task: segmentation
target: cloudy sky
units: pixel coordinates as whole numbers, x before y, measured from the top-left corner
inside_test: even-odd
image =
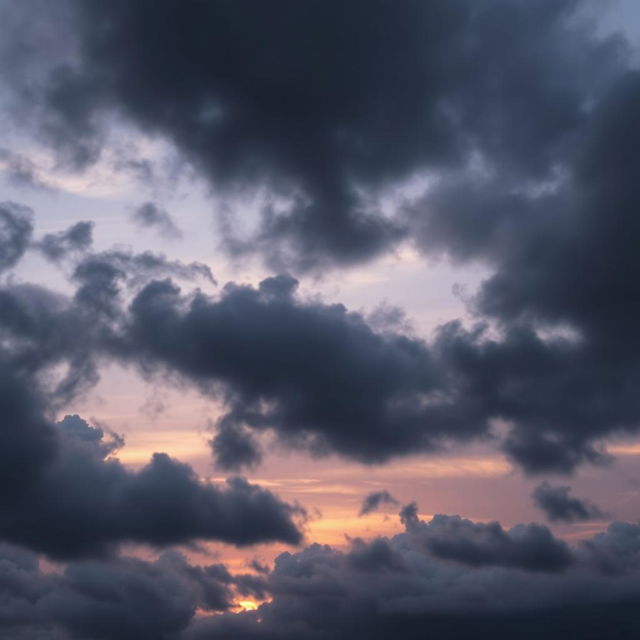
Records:
[[[631,0],[0,0],[0,639],[15,640],[303,640],[419,638],[638,638],[640,623],[640,218],[640,8]]]

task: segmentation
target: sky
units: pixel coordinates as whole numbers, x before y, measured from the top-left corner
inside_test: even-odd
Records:
[[[633,0],[54,0],[0,1],[0,640],[317,640],[415,638],[637,638],[640,628],[640,252],[640,57],[640,11]]]

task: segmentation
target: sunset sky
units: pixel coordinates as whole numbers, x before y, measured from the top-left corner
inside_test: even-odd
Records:
[[[640,636],[640,247],[640,5],[629,0],[0,0],[0,640],[318,640],[414,638],[636,638]]]

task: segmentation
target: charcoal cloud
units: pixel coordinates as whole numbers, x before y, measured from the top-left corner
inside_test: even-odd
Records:
[[[187,626],[197,609],[208,613],[228,611],[232,605],[232,576],[223,565],[198,566],[189,564],[182,555],[174,551],[166,552],[153,562],[124,557],[107,562],[96,560],[69,563],[61,573],[43,572],[38,565],[38,557],[31,552],[3,544],[0,550],[0,585],[4,597],[0,617],[0,637],[61,639],[90,638],[97,640],[131,640],[143,637],[152,640],[172,640]]]
[[[438,516],[429,522],[420,521],[413,505],[403,511],[406,531],[391,538],[378,538],[368,541],[353,539],[349,550],[343,552],[326,545],[314,544],[299,552],[280,554],[266,580],[272,598],[255,612],[231,616],[227,614],[193,621],[184,636],[189,640],[198,640],[218,635],[250,640],[277,638],[283,640],[295,639],[364,637],[385,640],[401,635],[414,639],[423,638],[426,628],[435,636],[461,640],[487,636],[499,638],[532,637],[566,638],[567,628],[578,637],[610,637],[630,640],[637,633],[638,543],[638,524],[613,523],[607,531],[571,549],[542,526],[530,539],[531,525],[515,527],[508,532],[496,523],[502,533],[537,547],[539,533],[544,530],[547,542],[558,547],[572,562],[552,568],[535,552],[541,563],[513,563],[513,549],[501,543],[493,549],[491,564],[461,562],[459,557],[449,559],[424,543],[435,529],[442,532],[442,527],[463,527],[453,537],[483,546],[493,540],[495,532],[457,516]],[[604,563],[604,557],[611,563],[627,563],[626,572],[613,572]],[[597,554],[603,564],[593,561]]]
[[[223,468],[255,464],[261,454],[247,429],[277,429],[279,439],[318,453],[333,451],[367,462],[381,462],[396,454],[434,450],[444,439],[463,440],[487,434],[496,418],[510,427],[501,444],[507,455],[528,473],[571,472],[580,464],[608,462],[603,442],[612,434],[636,433],[640,411],[637,339],[638,300],[638,136],[635,118],[640,102],[640,75],[628,66],[629,48],[621,37],[600,37],[579,19],[572,0],[457,2],[277,2],[124,2],[67,2],[60,18],[34,0],[6,9],[12,29],[1,53],[16,100],[41,113],[45,135],[79,167],[95,160],[103,143],[102,128],[113,112],[147,132],[169,138],[216,189],[232,194],[266,186],[273,193],[255,237],[229,246],[264,250],[272,263],[290,263],[300,269],[363,261],[407,238],[427,254],[442,254],[461,263],[484,262],[492,271],[470,303],[478,324],[469,328],[456,321],[441,327],[431,347],[401,334],[378,332],[339,306],[291,303],[291,278],[267,279],[258,291],[230,286],[216,303],[196,294],[191,302],[169,293],[170,285],[154,283],[131,305],[130,332],[116,342],[148,371],[161,364],[203,385],[222,383],[230,412],[213,442]],[[76,268],[76,303],[123,324],[127,317],[117,290],[120,281],[208,272],[153,256],[115,251],[89,257]],[[11,269],[29,245],[31,227],[28,212],[10,204],[0,209],[0,269]],[[425,194],[386,216],[376,204],[386,189],[425,173],[429,179]],[[43,57],[36,36],[45,23],[69,37]],[[233,321],[231,314],[259,314],[265,324]],[[295,341],[304,343],[308,361],[294,358]],[[24,20],[24,12],[38,6],[38,20]],[[289,333],[269,325],[282,321]],[[267,380],[265,362],[276,377]],[[310,353],[311,340],[323,345]]]
[[[156,229],[163,237],[170,239],[175,239],[180,238],[182,234],[168,211],[153,202],[145,202],[136,209],[132,215],[132,219],[137,226],[144,228]]]
[[[305,298],[297,293],[297,280],[285,274],[264,279],[257,287],[228,283],[215,297],[198,290],[183,293],[171,280],[153,280],[158,277],[215,282],[207,264],[172,261],[159,254],[115,250],[81,253],[72,269],[73,297],[69,299],[33,285],[6,285],[1,291],[0,327],[7,337],[7,353],[13,364],[34,372],[63,363],[70,365],[54,396],[60,405],[97,381],[99,360],[110,359],[136,366],[145,376],[162,375],[164,380],[188,382],[223,399],[227,412],[219,419],[211,445],[219,468],[233,471],[257,465],[261,459],[260,433],[274,434],[281,444],[320,455],[336,453],[367,463],[385,462],[394,456],[436,451],[446,442],[466,441],[490,435],[495,418],[509,426],[501,442],[506,453],[528,473],[570,472],[581,463],[605,464],[611,460],[601,443],[608,435],[622,430],[633,433],[637,398],[631,386],[612,383],[624,372],[629,385],[634,374],[628,351],[596,358],[602,352],[582,336],[544,335],[536,325],[523,321],[505,326],[498,338],[490,325],[480,323],[467,329],[459,321],[441,325],[430,344],[396,327],[374,327],[365,317],[340,305]]]
[[[438,371],[430,359],[428,347],[422,341],[394,333],[375,333],[359,314],[350,313],[342,306],[302,300],[294,296],[296,281],[287,276],[265,279],[258,288],[228,284],[217,299],[198,293],[186,296],[170,281],[153,281],[132,300],[125,338],[131,346],[125,351],[148,372],[157,369],[179,373],[206,390],[223,383],[228,412],[221,420],[218,444],[224,444],[228,422],[258,431],[271,429],[283,443],[319,454],[336,452],[367,463],[384,461],[395,455],[433,449],[450,430],[449,401],[422,402],[424,397],[439,389]],[[457,424],[459,438],[473,437],[487,425]],[[245,447],[232,446],[223,451],[243,462],[247,452]],[[255,457],[250,448],[250,462]]]
[[[454,321],[441,326],[430,344],[394,329],[375,330],[364,317],[343,307],[304,298],[296,294],[296,280],[285,275],[265,279],[257,288],[228,283],[216,298],[197,292],[184,295],[173,282],[156,280],[141,288],[128,309],[122,337],[124,357],[132,359],[144,374],[159,372],[178,374],[208,393],[222,391],[228,412],[221,418],[212,446],[224,469],[256,464],[262,454],[251,433],[270,431],[284,444],[320,455],[333,452],[367,463],[383,462],[394,456],[437,450],[446,441],[466,441],[491,434],[493,420],[500,419],[510,426],[500,445],[526,473],[572,472],[579,463],[608,464],[612,459],[601,444],[607,435],[622,430],[633,433],[636,425],[616,420],[623,412],[632,417],[638,399],[632,388],[602,379],[607,362],[586,362],[592,356],[583,340],[563,335],[544,335],[526,322],[508,326],[497,339],[489,325],[480,323],[469,329]]]
[[[97,380],[98,360],[106,353],[116,353],[114,328],[109,318],[86,309],[77,299],[70,300],[31,285],[6,286],[0,292],[0,330],[5,347],[0,358],[0,414],[2,418],[0,432],[0,501],[3,515],[0,525],[0,538],[28,546],[56,558],[110,554],[127,541],[161,546],[191,543],[199,539],[218,540],[241,546],[270,541],[298,543],[303,537],[294,520],[305,515],[301,508],[284,503],[277,496],[241,478],[230,478],[224,486],[200,482],[192,468],[161,453],[155,453],[148,465],[135,472],[128,469],[113,456],[122,443],[120,438],[90,425],[77,416],[70,416],[55,425],[50,414],[66,405]],[[56,378],[53,370],[64,369]]]
[[[216,435],[211,439],[210,443],[216,466],[224,471],[238,471],[243,468],[254,468],[262,461],[262,453],[259,444],[248,429],[235,419],[231,412],[218,421]]]
[[[440,240],[433,240],[446,252],[451,246],[464,259],[486,257],[495,267],[471,302],[479,327],[465,330],[459,323],[450,323],[439,330],[452,367],[492,414],[504,418],[515,426],[503,445],[507,453],[529,472],[570,471],[582,462],[607,462],[607,456],[598,443],[613,433],[636,432],[640,408],[636,392],[639,373],[634,334],[638,319],[636,275],[640,266],[635,249],[639,229],[635,215],[640,199],[636,177],[640,163],[636,129],[631,122],[640,102],[640,73],[630,72],[616,82],[591,112],[590,125],[577,145],[567,177],[542,194],[513,193],[509,198],[468,198],[458,190],[440,198],[448,204],[439,212],[434,206],[433,223],[440,225]],[[488,327],[499,328],[500,337],[491,336]],[[481,209],[469,209],[472,201]]]
[[[554,538],[547,528],[536,524],[519,525],[507,531],[497,522],[486,523],[476,523],[456,516],[436,515],[427,525],[418,520],[414,513],[410,515],[404,511],[404,520],[409,532],[420,540],[434,556],[472,566],[502,566],[522,568],[532,571],[562,571],[572,564],[573,560],[571,552],[565,543]]]
[[[53,262],[57,262],[68,256],[69,253],[79,253],[87,250],[91,248],[93,241],[93,230],[94,224],[89,221],[81,221],[61,232],[46,234],[36,245],[44,255],[46,257]]]
[[[572,472],[579,464],[608,462],[603,442],[612,434],[636,433],[640,412],[637,340],[638,300],[638,136],[635,118],[640,102],[640,75],[630,67],[630,47],[621,36],[602,37],[580,15],[580,4],[572,0],[456,2],[287,2],[167,0],[131,3],[126,1],[66,2],[62,18],[33,0],[6,9],[13,27],[2,51],[10,86],[26,111],[39,112],[45,136],[79,167],[98,158],[110,113],[172,142],[220,195],[270,192],[255,235],[223,243],[233,251],[262,251],[270,264],[316,269],[368,260],[406,239],[423,251],[466,264],[483,263],[491,272],[469,304],[478,324],[469,328],[455,322],[442,326],[430,354],[421,357],[425,380],[405,382],[375,398],[380,382],[364,377],[359,385],[347,380],[343,394],[353,393],[352,421],[345,401],[319,386],[314,397],[328,397],[327,408],[311,407],[311,373],[292,366],[278,389],[267,389],[252,375],[237,372],[225,379],[234,416],[248,404],[238,425],[217,435],[222,464],[232,469],[234,452],[251,466],[260,453],[241,427],[280,422],[279,433],[319,451],[330,449],[367,461],[381,461],[396,453],[432,449],[446,432],[456,440],[487,433],[491,421],[501,420],[510,427],[501,447],[527,473]],[[387,211],[379,204],[388,190],[426,175],[425,193]],[[24,251],[14,239],[30,235],[27,225],[14,230],[15,210],[3,225],[11,238],[1,268],[10,268]],[[38,36],[45,23],[72,44],[38,56]],[[200,362],[201,371],[167,348],[160,359],[200,379],[217,377]],[[105,270],[126,268],[113,254],[93,275],[114,282]],[[392,438],[384,425],[396,424],[402,414],[403,427]],[[343,437],[327,426],[353,422]],[[395,343],[422,350],[415,341],[398,337]],[[23,13],[36,5],[38,20],[25,20]],[[234,227],[233,208],[225,214],[224,228]],[[253,404],[275,402],[269,416]],[[114,311],[98,294],[93,299],[105,311]],[[152,331],[142,349],[152,358]],[[369,407],[363,407],[364,386],[370,389]],[[194,324],[201,309],[185,317]],[[359,437],[366,424],[372,438]],[[228,293],[227,306],[241,295]]]
[[[569,549],[574,563],[563,571],[542,571],[498,561],[497,566],[471,565],[444,558],[423,544],[425,533],[440,520],[470,522],[455,516],[439,516],[428,523],[418,519],[414,505],[402,511],[407,531],[391,538],[353,539],[345,551],[314,543],[298,553],[280,553],[272,570],[264,570],[257,574],[233,574],[223,564],[195,565],[175,551],[165,552],[154,562],[131,558],[74,560],[56,572],[41,571],[35,553],[5,544],[0,547],[0,584],[4,597],[0,613],[0,632],[4,637],[113,640],[144,637],[153,640],[198,640],[202,638],[232,637],[238,640],[348,638],[357,633],[363,637],[387,640],[401,631],[407,638],[424,638],[424,630],[462,640],[490,632],[496,638],[522,637],[523,628],[530,637],[565,638],[567,628],[581,637],[634,638],[636,633],[640,558],[640,525],[620,522],[611,524],[608,530]],[[237,597],[253,597],[263,602],[255,612],[233,613],[233,604]]]
[[[33,215],[32,209],[13,202],[2,202],[0,206],[0,272],[14,267],[21,259],[28,248],[33,231],[32,219]]]
[[[273,541],[297,544],[303,537],[293,521],[295,515],[302,515],[301,509],[288,505],[269,492],[240,478],[228,479],[225,486],[200,483],[191,468],[161,453],[154,454],[149,464],[135,472],[127,470],[117,459],[108,457],[120,443],[104,439],[102,430],[90,426],[76,416],[68,416],[56,427],[42,421],[30,428],[39,430],[34,434],[24,433],[24,428],[14,417],[14,430],[23,429],[5,448],[7,464],[3,470],[4,480],[14,482],[2,491],[3,518],[0,524],[0,537],[59,558],[110,554],[123,542],[136,542],[159,546],[190,543],[197,540],[218,540],[241,546]]]
[[[168,137],[217,189],[232,191],[264,185],[288,203],[283,210],[274,204],[265,206],[259,231],[251,240],[227,245],[262,250],[272,262],[287,260],[301,269],[333,262],[344,264],[371,258],[404,237],[410,229],[400,215],[390,219],[375,204],[371,195],[421,172],[463,174],[472,153],[505,172],[502,193],[545,179],[569,157],[588,117],[585,106],[603,91],[611,77],[622,73],[624,45],[617,39],[600,40],[575,17],[576,3],[571,0],[545,0],[538,3],[460,0],[450,3],[403,1],[293,3],[283,0],[267,5],[251,0],[235,3],[168,0],[134,3],[69,1],[69,21],[48,20],[72,42],[75,55],[64,52],[47,65],[40,84],[24,82],[33,74],[12,74],[17,94],[44,113],[45,133],[63,154],[80,166],[94,161],[101,151],[103,114],[116,111],[145,130]],[[13,46],[6,45],[5,58],[28,62],[18,43],[35,41],[30,31]],[[23,31],[30,22],[13,19]]]
[[[571,490],[569,486],[554,486],[544,481],[533,490],[532,497],[535,504],[544,511],[548,519],[552,522],[564,522],[571,523],[596,519],[605,517],[603,512],[595,505],[588,501],[577,498],[571,495]]]
[[[378,510],[382,505],[395,505],[399,502],[386,490],[369,493],[363,500],[359,513],[360,516],[366,515]]]

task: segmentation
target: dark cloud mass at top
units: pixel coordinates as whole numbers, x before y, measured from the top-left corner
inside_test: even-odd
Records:
[[[599,41],[573,18],[575,0],[508,1],[502,0],[437,2],[373,0],[290,2],[169,0],[68,2],[71,20],[67,36],[77,42],[77,56],[67,56],[39,82],[16,81],[22,94],[44,111],[45,134],[65,154],[84,164],[95,158],[101,141],[101,116],[112,109],[146,130],[169,137],[218,189],[252,188],[263,183],[292,202],[284,213],[267,206],[257,237],[247,246],[261,248],[269,259],[301,268],[318,266],[326,262],[349,263],[373,257],[409,232],[406,219],[384,217],[376,201],[381,190],[421,171],[461,178],[473,155],[501,180],[481,187],[481,195],[508,197],[512,191],[548,181],[568,163],[588,122],[591,105],[615,75],[623,49],[620,41]],[[24,46],[37,36],[37,24],[4,57],[30,60]]]
[[[359,459],[380,460],[393,453],[424,448],[426,431],[415,424],[429,420],[428,433],[485,434],[489,420],[501,419],[512,427],[503,445],[509,456],[530,473],[569,472],[582,462],[606,462],[601,441],[612,433],[636,431],[640,414],[635,329],[640,319],[638,299],[638,129],[634,120],[640,104],[640,78],[628,63],[630,46],[619,36],[600,37],[580,12],[588,4],[569,0],[402,1],[290,2],[168,0],[65,2],[67,21],[47,16],[51,5],[38,3],[37,20],[19,20],[31,3],[5,8],[17,27],[3,47],[5,60],[13,61],[7,83],[24,112],[62,155],[81,166],[98,157],[109,113],[173,142],[218,193],[236,194],[266,186],[279,197],[263,209],[256,237],[228,240],[226,247],[262,252],[272,264],[302,269],[352,264],[389,250],[402,238],[428,253],[488,266],[492,272],[469,303],[479,324],[469,329],[453,322],[441,328],[432,353],[410,374],[405,357],[390,388],[365,407],[380,379],[346,380],[343,400],[328,395],[329,417],[309,405],[323,393],[320,370],[284,359],[288,378],[269,389],[259,384],[257,371],[234,372],[228,381],[243,404],[275,400],[282,432],[351,421],[349,429],[313,441]],[[249,465],[259,461],[257,445],[238,425],[265,420],[235,406],[215,449],[221,467],[234,468],[234,451]],[[173,365],[195,377],[210,376],[218,364],[188,363],[181,344],[151,345],[160,330],[138,335]],[[383,212],[380,203],[385,191],[421,174],[429,177],[423,194]],[[65,33],[69,47],[53,48],[50,60],[38,48],[47,29]],[[353,327],[336,340],[337,358],[355,363],[358,340],[344,353],[338,342],[356,337]],[[375,425],[390,420],[403,421],[392,437]],[[425,349],[399,338],[398,350]],[[206,313],[199,308],[186,319],[194,325]],[[316,341],[315,327],[307,324],[301,331]],[[296,322],[311,322],[310,315],[296,311]],[[212,344],[202,330],[196,339],[201,345]],[[282,400],[296,386],[301,395]]]

